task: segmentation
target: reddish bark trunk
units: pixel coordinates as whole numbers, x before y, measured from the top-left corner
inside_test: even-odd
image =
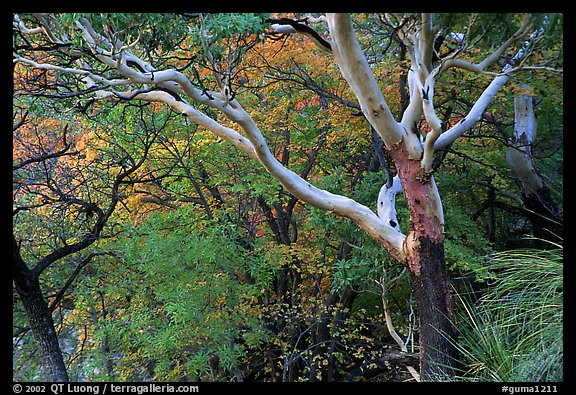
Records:
[[[419,322],[420,373],[423,380],[444,380],[454,376],[457,357],[457,351],[455,347],[455,332],[451,319],[453,315],[453,306],[447,270],[445,265],[444,246],[443,217],[442,207],[436,186],[431,173],[424,172],[418,160],[410,158],[402,141],[389,151],[395,162],[398,174],[401,180],[406,204],[410,214],[410,224],[404,247],[407,259],[405,263],[410,270],[412,285],[415,295],[416,308]]]

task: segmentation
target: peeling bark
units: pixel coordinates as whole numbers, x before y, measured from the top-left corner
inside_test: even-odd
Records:
[[[410,229],[416,239],[423,235],[442,243],[444,239],[443,229],[444,223],[443,209],[437,187],[431,172],[424,172],[419,161],[411,159],[404,144],[402,140],[389,151],[396,165],[398,175],[401,181],[404,193],[405,201],[410,213]]]
[[[457,351],[453,345],[455,332],[451,319],[453,312],[453,306],[448,276],[445,265],[444,244],[444,221],[441,200],[432,173],[427,173],[427,177],[422,177],[423,171],[419,161],[410,158],[402,140],[389,151],[396,164],[398,176],[401,180],[406,204],[410,214],[410,228],[403,245],[406,258],[405,265],[409,268],[415,296],[416,307],[419,323],[420,363],[420,374],[423,380],[443,380],[454,376]]]

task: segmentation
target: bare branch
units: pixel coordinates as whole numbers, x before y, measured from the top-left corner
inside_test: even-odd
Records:
[[[74,155],[79,153],[77,152],[68,152],[72,144],[66,141],[66,137],[68,125],[66,125],[63,130],[63,134],[62,139],[65,146],[60,150],[55,152],[49,153],[31,158],[21,161],[13,165],[13,170],[19,169],[29,164],[33,163],[37,163],[53,158],[55,158],[66,155]]]
[[[81,271],[94,257],[104,255],[108,255],[117,256],[115,251],[106,250],[106,251],[91,252],[80,262],[79,262],[74,271],[69,277],[64,285],[58,292],[55,296],[53,302],[49,305],[49,309],[52,313],[65,295],[67,291],[70,287]]]

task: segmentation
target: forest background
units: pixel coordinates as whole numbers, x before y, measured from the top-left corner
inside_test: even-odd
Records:
[[[134,381],[419,381],[419,328],[412,270],[344,215],[305,203],[247,153],[245,139],[235,144],[176,108],[183,95],[152,81],[165,69],[185,74],[201,97],[241,103],[257,125],[277,162],[317,188],[349,198],[376,211],[382,191],[393,191],[390,211],[382,215],[393,229],[407,229],[413,218],[410,203],[394,185],[395,159],[333,58],[334,42],[320,15],[296,14],[65,14],[14,15],[13,176],[13,380]],[[434,16],[435,33],[431,65],[455,59],[478,68],[455,67],[443,72],[433,83],[434,107],[442,134],[465,121],[491,82],[504,75],[508,78],[475,122],[453,142],[433,152],[430,164],[443,206],[443,256],[455,305],[453,321],[458,337],[446,335],[458,355],[450,380],[479,381],[563,381],[563,276],[562,272],[563,154],[562,14],[440,14]],[[399,122],[412,103],[410,30],[415,36],[424,15],[355,14],[350,18],[358,41],[392,116]],[[83,16],[119,58],[117,68],[98,61],[80,27]],[[416,120],[413,131],[422,142],[431,140],[437,127],[427,111]],[[131,70],[152,76],[135,91],[123,88],[121,61]],[[227,133],[235,124],[208,104],[196,105]],[[176,104],[169,106],[142,97],[160,91]],[[525,48],[524,58],[514,69],[501,70]]]

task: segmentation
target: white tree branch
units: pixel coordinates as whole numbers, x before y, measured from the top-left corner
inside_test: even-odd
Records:
[[[431,141],[435,140],[441,131],[441,124],[434,111],[432,100],[433,100],[433,89],[434,79],[431,79],[429,70],[432,64],[432,60],[434,37],[434,29],[432,25],[432,15],[422,13],[420,27],[414,36],[412,36],[412,42],[407,43],[410,49],[411,66],[408,73],[408,81],[410,102],[402,117],[401,123],[405,129],[410,130],[420,121],[423,111],[425,117],[432,128],[432,132],[427,137],[428,144],[424,146],[423,160],[423,166],[427,168],[424,163],[431,163]]]
[[[23,33],[29,35],[40,34],[45,33],[43,34],[47,34],[47,30],[44,26],[33,28],[32,29],[27,27],[17,14],[16,13],[13,17],[14,23],[13,21],[13,25],[17,28]]]
[[[460,136],[472,127],[474,124],[480,120],[483,113],[491,101],[505,83],[510,79],[510,75],[501,75],[501,76],[494,78],[475,103],[467,115],[459,122],[451,128],[439,136],[434,145],[434,150],[443,149],[451,144]]]
[[[402,188],[400,179],[397,174],[393,179],[392,185],[389,187],[387,183],[383,185],[379,193],[377,201],[377,211],[378,215],[383,222],[388,224],[398,231],[400,232],[400,229],[397,217],[395,205],[395,199],[397,194],[402,192]]]
[[[298,32],[293,26],[289,25],[275,24],[273,24],[270,26],[275,32],[283,34],[298,33]]]
[[[421,25],[416,35],[417,41],[416,46],[418,55],[417,60],[420,65],[426,70],[430,70],[432,63],[432,59],[434,39],[434,30],[432,22],[432,15],[428,13],[424,13],[421,17]]]
[[[426,136],[422,161],[422,168],[429,172],[432,168],[434,150],[447,146],[452,138],[456,138],[467,130],[479,120],[484,110],[495,94],[508,78],[499,79],[486,90],[466,118],[443,136],[441,121],[437,115],[433,103],[435,82],[443,72],[452,67],[458,67],[481,73],[488,67],[495,63],[509,47],[521,37],[525,35],[530,27],[530,17],[525,17],[521,27],[503,44],[477,65],[464,60],[452,58],[444,59],[432,72],[428,73],[426,68],[420,63],[424,61],[424,56],[422,52],[431,53],[433,47],[432,28],[424,29],[421,34],[427,33],[427,40],[419,40],[417,44],[415,42],[413,59],[417,64],[413,65],[419,72],[413,83],[419,88],[419,93],[421,97],[423,114],[431,129]],[[422,17],[423,27],[427,27],[431,22],[431,18]],[[440,144],[435,145],[440,138]],[[415,114],[410,117],[414,118]]]
[[[115,79],[111,80],[92,73],[90,70],[84,69],[62,67],[48,63],[38,63],[29,59],[24,58],[15,53],[13,55],[13,62],[17,64],[17,62],[29,65],[35,68],[56,71],[63,73],[76,74],[85,77],[89,77],[96,81],[97,81],[109,86],[115,86],[130,85],[132,81],[128,79]]]
[[[401,123],[405,129],[410,130],[420,121],[422,114],[422,97],[420,93],[421,92],[422,84],[413,64],[409,69],[407,78],[409,93],[409,98],[410,98],[408,106],[402,116]]]
[[[480,62],[476,64],[470,62],[462,59],[457,59],[453,57],[455,54],[443,59],[439,66],[439,70],[436,76],[440,76],[445,71],[452,67],[458,67],[472,72],[483,73],[489,67],[496,63],[510,46],[526,34],[531,27],[531,19],[529,15],[526,15],[520,28],[507,40],[497,49]]]
[[[500,89],[511,77],[512,72],[516,70],[515,66],[522,63],[529,55],[534,43],[542,37],[545,29],[541,28],[532,33],[521,49],[510,59],[502,69],[502,73],[495,77],[481,95],[467,115],[461,121],[439,136],[434,145],[434,150],[442,149],[453,143],[457,138],[471,128],[474,124],[480,120],[483,113],[491,101]],[[521,28],[505,44],[509,45],[527,32],[527,29],[531,27],[529,22],[529,18],[526,18]]]
[[[441,134],[442,132],[442,123],[435,111],[433,102],[434,94],[435,76],[433,72],[427,77],[425,84],[420,91],[424,116],[430,127],[430,131],[427,133],[424,145],[424,152],[421,164],[425,171],[429,171],[432,169],[432,165],[434,150],[434,144]]]
[[[327,14],[327,18],[332,41],[332,50],[341,72],[359,101],[362,112],[381,137],[385,145],[389,148],[401,140],[403,133],[401,125],[396,122],[387,104],[354,33],[348,14]]]
[[[282,165],[269,150],[266,142],[259,129],[250,116],[239,106],[233,110],[226,110],[227,115],[231,114],[247,135],[247,139],[232,129],[225,127],[199,111],[191,105],[178,100],[162,90],[137,94],[133,99],[162,102],[185,115],[191,121],[213,132],[254,158],[258,159],[267,171],[281,183],[287,191],[308,204],[326,211],[335,213],[350,219],[362,228],[372,237],[387,247],[395,258],[401,260],[405,258],[402,246],[404,235],[388,223],[383,222],[373,211],[351,199],[315,187],[295,173]]]

